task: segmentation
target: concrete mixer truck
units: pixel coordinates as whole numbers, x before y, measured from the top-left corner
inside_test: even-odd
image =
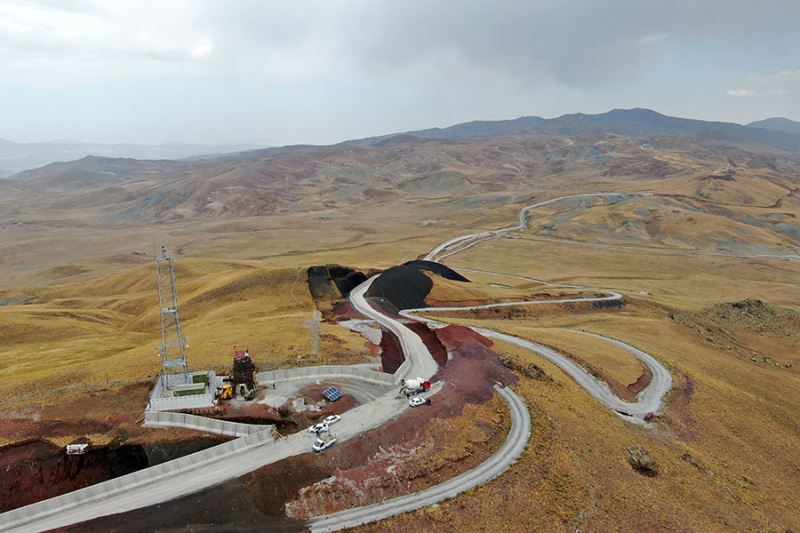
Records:
[[[420,377],[413,379],[405,379],[401,380],[400,394],[404,394],[408,397],[415,395],[418,393],[428,391],[431,386],[430,381],[424,379]]]

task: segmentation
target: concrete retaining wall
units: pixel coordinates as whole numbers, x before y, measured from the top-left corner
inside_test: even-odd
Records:
[[[246,424],[181,413],[148,411],[144,415],[144,426],[149,427],[179,427],[203,431],[227,436],[242,437],[265,430],[271,431],[272,425]]]
[[[76,507],[92,501],[106,498],[112,494],[122,492],[180,473],[205,467],[232,455],[240,453],[273,440],[271,430],[267,429],[186,456],[81,489],[7,512],[0,515],[0,530],[6,530],[24,523],[32,519],[61,512],[66,509]]]
[[[393,375],[387,374],[362,366],[327,365],[323,366],[318,366],[276,370],[265,372],[260,372],[256,374],[256,379],[259,385],[266,385],[275,382],[316,377],[353,378],[388,386],[393,386],[395,382]]]

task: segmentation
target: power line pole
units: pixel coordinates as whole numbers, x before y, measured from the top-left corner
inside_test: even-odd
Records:
[[[162,365],[162,377],[175,369],[181,372],[186,372],[187,368],[186,357],[186,341],[182,334],[178,305],[173,257],[167,253],[163,245],[160,251],[156,256],[155,262],[159,301],[161,329],[161,344],[159,349]]]
[[[318,356],[319,352],[319,338],[320,330],[321,314],[316,308],[312,312],[312,316],[310,320],[304,321],[305,327],[309,329],[311,334],[311,356]]]

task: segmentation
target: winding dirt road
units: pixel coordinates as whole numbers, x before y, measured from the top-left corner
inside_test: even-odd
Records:
[[[618,397],[605,382],[596,378],[581,366],[555,350],[529,340],[484,328],[471,328],[477,332],[487,337],[525,348],[545,358],[562,369],[598,401],[626,421],[639,425],[650,426],[645,420],[648,414],[658,412],[661,407],[663,398],[672,385],[672,377],[668,370],[651,355],[619,340],[584,331],[571,330],[600,339],[623,349],[643,362],[651,372],[651,381],[637,396],[635,402],[628,402]],[[456,237],[439,245],[426,255],[425,259],[435,261],[451,256],[487,239],[501,237],[509,232],[528,228],[527,217],[534,209],[565,200],[592,197],[622,197],[615,193],[590,193],[559,197],[527,206],[519,211],[517,224],[506,228]],[[401,315],[414,320],[424,322],[439,328],[443,323],[421,315],[439,312],[468,311],[506,307],[567,303],[616,301],[624,298],[620,293],[604,290],[605,296],[574,297],[557,299],[516,302],[501,302],[472,306],[453,306],[420,308],[401,311]],[[508,274],[493,273],[498,275],[516,277],[541,282],[545,280]],[[575,286],[556,284],[561,287],[572,288],[586,288]]]

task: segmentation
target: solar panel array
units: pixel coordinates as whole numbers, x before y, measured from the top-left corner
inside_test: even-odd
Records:
[[[335,387],[331,387],[324,390],[323,394],[327,400],[333,402],[337,400],[343,396],[343,393]]]

